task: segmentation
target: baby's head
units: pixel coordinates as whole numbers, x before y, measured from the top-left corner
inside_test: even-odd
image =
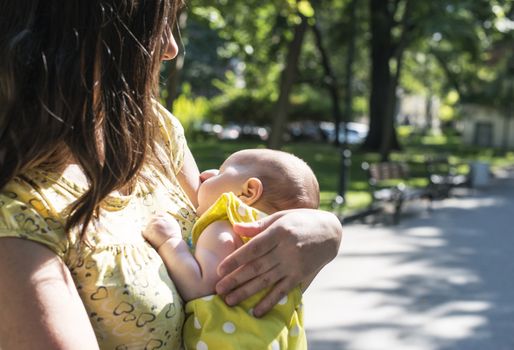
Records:
[[[266,149],[249,149],[234,153],[221,165],[218,175],[212,176],[201,184],[198,195],[199,206],[198,211],[199,216],[203,213],[217,200],[222,193],[232,192],[245,203],[269,214],[282,210],[300,208],[319,208],[319,187],[316,177],[310,168],[304,161],[293,155],[285,152]]]

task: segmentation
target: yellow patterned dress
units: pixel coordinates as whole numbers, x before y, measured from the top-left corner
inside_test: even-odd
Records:
[[[182,227],[183,236],[187,239],[196,217],[194,209],[174,176],[166,176],[158,170],[147,167],[144,171],[155,177],[156,185],[151,188],[141,185],[129,196],[111,195],[102,203],[99,217],[95,219],[87,233],[93,247],[89,248],[78,244],[76,229],[67,236],[63,229],[67,206],[75,201],[85,190],[62,175],[35,169],[17,177],[0,191],[0,237],[18,237],[43,244],[60,257],[70,271],[89,316],[101,348],[121,350],[130,349],[179,349],[182,345],[182,328],[184,320],[183,303],[158,254],[142,237],[141,233],[153,213],[167,211],[176,218]],[[185,144],[182,127],[172,115],[159,106],[161,121],[161,133],[158,141],[160,149],[168,154],[171,173],[175,174],[181,169]]]
[[[296,288],[279,302],[267,315],[258,319],[253,316],[252,309],[267,291],[263,291],[234,307],[228,307],[218,295],[212,295],[192,300],[186,304],[186,322],[184,328],[184,341],[187,350],[264,350],[307,349],[307,345],[303,323],[301,300],[302,296],[300,288]],[[244,204],[232,193],[224,193],[211,208],[199,218],[193,229],[193,244],[195,244],[202,231],[214,221],[227,220],[232,223],[256,221],[266,214]]]

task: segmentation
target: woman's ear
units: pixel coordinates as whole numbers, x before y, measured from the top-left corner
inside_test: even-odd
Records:
[[[242,193],[239,197],[244,203],[248,205],[252,205],[258,201],[261,197],[263,193],[263,184],[258,178],[252,177],[247,180],[243,186]]]

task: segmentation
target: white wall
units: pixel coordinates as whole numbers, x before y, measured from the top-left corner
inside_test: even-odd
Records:
[[[477,125],[479,123],[490,123],[492,127],[492,147],[502,148],[504,144],[506,126],[508,129],[508,141],[507,146],[512,149],[514,149],[514,118],[506,125],[504,116],[506,115],[495,109],[477,105],[466,105],[461,107],[462,121],[462,134],[463,142],[470,145],[474,145]]]

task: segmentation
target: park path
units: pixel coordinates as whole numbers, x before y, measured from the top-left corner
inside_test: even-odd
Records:
[[[444,350],[514,350],[514,179],[513,172],[505,171],[492,180],[491,185],[436,203],[431,213],[415,205],[398,226],[375,226],[356,224],[345,225],[342,247],[337,258],[322,271],[305,294],[305,320],[310,350]]]

